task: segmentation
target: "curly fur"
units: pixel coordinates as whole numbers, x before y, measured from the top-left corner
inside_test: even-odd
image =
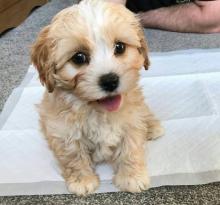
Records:
[[[68,187],[70,191],[79,195],[84,195],[94,192],[99,184],[99,179],[95,172],[95,164],[105,161],[112,164],[115,174],[113,181],[118,188],[125,191],[136,192],[149,188],[149,179],[145,163],[144,146],[147,139],[155,138],[163,134],[163,129],[158,121],[150,111],[145,103],[141,90],[138,84],[139,70],[143,65],[147,69],[149,65],[146,42],[138,19],[129,11],[121,5],[95,0],[86,0],[64,10],[57,14],[49,25],[41,31],[32,49],[32,60],[38,71],[41,82],[46,85],[47,89],[41,103],[38,107],[41,127],[50,147],[58,160]],[[108,96],[105,91],[101,90],[97,82],[100,76],[109,72],[116,72],[120,77],[120,87],[112,94],[121,94],[122,100],[119,109],[114,112],[108,112],[97,103],[97,99]],[[80,67],[71,61],[73,54],[80,50],[90,53],[91,59],[90,63]],[[116,41],[120,41],[126,43],[126,52],[120,56],[114,56],[113,48]]]

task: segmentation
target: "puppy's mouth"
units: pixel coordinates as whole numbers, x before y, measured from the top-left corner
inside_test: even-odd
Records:
[[[120,95],[116,95],[114,96],[110,96],[97,100],[97,103],[105,109],[110,112],[113,112],[118,110],[121,104],[122,98],[122,96]]]

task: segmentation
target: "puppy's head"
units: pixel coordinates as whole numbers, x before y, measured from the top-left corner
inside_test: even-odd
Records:
[[[89,103],[96,103],[109,111],[114,111],[119,108],[123,95],[136,86],[139,74],[139,70],[143,65],[147,70],[149,63],[147,53],[147,48],[144,36],[143,31],[137,18],[128,10],[124,6],[99,0],[86,0],[78,4],[63,10],[55,16],[51,23],[41,31],[32,49],[32,60],[35,66],[38,70],[41,82],[45,85],[50,93],[55,89],[67,90],[80,99]]]

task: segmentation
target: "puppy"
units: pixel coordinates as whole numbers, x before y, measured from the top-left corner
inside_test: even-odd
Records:
[[[105,161],[111,164],[115,174],[112,182],[122,191],[139,192],[149,187],[149,178],[146,167],[144,149],[145,141],[163,135],[163,128],[145,104],[141,90],[138,84],[140,68],[144,66],[147,70],[149,63],[147,52],[147,48],[143,32],[138,19],[122,5],[96,0],[86,0],[78,4],[63,10],[54,17],[51,23],[42,30],[33,46],[31,59],[39,73],[40,81],[46,86],[47,90],[39,107],[40,121],[42,130],[61,167],[63,175],[66,181],[69,191],[78,195],[84,195],[94,192],[99,184],[99,178],[95,172],[95,164]]]

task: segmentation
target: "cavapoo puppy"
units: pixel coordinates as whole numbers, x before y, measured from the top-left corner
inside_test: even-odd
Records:
[[[120,190],[132,192],[139,192],[149,187],[149,178],[146,166],[144,145],[147,140],[161,136],[163,132],[163,128],[145,104],[143,95],[138,84],[140,68],[144,66],[147,70],[149,63],[146,44],[143,32],[138,19],[131,12],[121,5],[99,0],[85,0],[77,5],[64,9],[55,16],[50,24],[41,31],[32,49],[32,60],[39,73],[40,81],[48,88],[39,107],[41,128],[48,142],[58,161],[70,192],[80,195],[84,195],[94,192],[99,184],[99,178],[95,172],[95,165],[104,161],[111,164],[114,170],[113,182]]]

